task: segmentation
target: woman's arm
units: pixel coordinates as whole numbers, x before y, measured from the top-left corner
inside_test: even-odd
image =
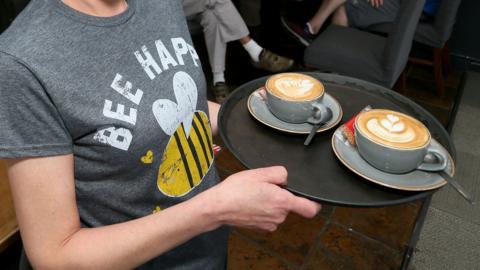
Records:
[[[75,189],[73,175],[73,159],[72,155],[53,157],[29,159],[8,162],[8,171],[14,203],[23,241],[29,258],[36,269],[131,269],[201,233],[212,229],[218,226],[213,219],[209,218],[203,208],[198,206],[193,200],[164,210],[158,213],[124,223],[91,229],[81,228],[75,198]]]
[[[186,241],[204,232],[212,230],[223,224],[264,229],[272,231],[284,220],[289,211],[293,211],[308,217],[313,217],[320,208],[317,204],[295,196],[278,186],[286,183],[287,172],[283,167],[275,167],[245,171],[232,175],[220,184],[202,193],[187,201],[142,218],[118,224],[95,228],[81,228],[75,197],[73,155],[60,156],[7,161],[8,173],[19,226],[27,254],[33,266],[39,269],[132,269]]]
[[[220,109],[220,104],[214,102],[208,101],[208,105],[209,113],[210,120],[212,133],[213,135],[217,135],[218,133],[218,127],[217,123],[218,119],[218,113]]]

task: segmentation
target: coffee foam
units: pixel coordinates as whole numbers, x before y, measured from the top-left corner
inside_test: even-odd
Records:
[[[397,112],[388,110],[374,109],[360,114],[356,121],[357,129],[364,135],[373,141],[380,144],[395,148],[406,149],[412,149],[425,146],[430,140],[430,135],[428,129],[419,121],[407,115]]]
[[[274,75],[269,78],[266,84],[266,89],[276,96],[284,99],[293,100],[312,100],[321,96],[324,92],[324,88],[322,83],[314,78],[310,76],[302,74],[296,73],[279,73],[281,74]]]

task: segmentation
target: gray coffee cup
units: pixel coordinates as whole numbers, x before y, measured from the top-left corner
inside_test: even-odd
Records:
[[[309,122],[314,123],[312,122],[318,123],[328,121],[331,116],[326,105],[323,102],[325,92],[324,92],[322,83],[315,81],[320,84],[322,88],[318,96],[306,100],[296,99],[288,99],[275,94],[268,86],[268,80],[265,87],[267,96],[266,101],[267,106],[272,113],[274,115],[279,119],[286,122],[297,124]],[[306,75],[298,74],[286,73],[286,76],[302,76],[307,77]],[[282,76],[282,74],[278,74],[271,77],[279,76]],[[308,77],[307,79],[315,80],[316,79]]]
[[[429,133],[429,140],[424,146],[411,149],[404,149],[396,148],[379,143],[372,140],[364,134],[357,127],[357,121],[355,124],[355,140],[358,151],[362,158],[374,167],[378,169],[389,173],[400,174],[407,173],[414,170],[432,171],[432,172],[446,170],[448,158],[445,153],[433,148],[430,144],[431,137]]]

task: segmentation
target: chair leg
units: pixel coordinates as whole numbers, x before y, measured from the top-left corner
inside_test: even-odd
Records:
[[[443,68],[443,72],[446,78],[448,76],[450,69],[450,57],[449,52],[450,54],[448,42],[447,41],[442,49],[442,58]]]
[[[443,98],[445,97],[445,82],[443,73],[442,68],[442,49],[438,48],[434,48],[433,51],[433,65],[437,92],[440,97]]]

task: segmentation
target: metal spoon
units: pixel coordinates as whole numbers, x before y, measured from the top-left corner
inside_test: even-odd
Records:
[[[475,205],[476,203],[473,199],[471,195],[462,187],[460,183],[447,173],[444,171],[440,171],[439,173],[457,192],[467,201],[472,205]]]
[[[307,146],[310,144],[317,130],[327,122],[331,119],[333,113],[332,112],[330,108],[326,107],[326,111],[324,116],[322,116],[322,118],[327,120],[322,121],[318,115],[319,114],[314,113],[314,116],[309,119],[309,123],[313,124],[312,125],[312,128],[308,136],[304,142],[304,145]]]
[[[462,197],[472,205],[475,205],[476,203],[473,199],[473,197],[465,190],[461,184],[445,171],[439,171],[440,176],[444,178]],[[427,155],[425,159],[426,162],[431,161],[433,162],[436,158],[432,155]]]

